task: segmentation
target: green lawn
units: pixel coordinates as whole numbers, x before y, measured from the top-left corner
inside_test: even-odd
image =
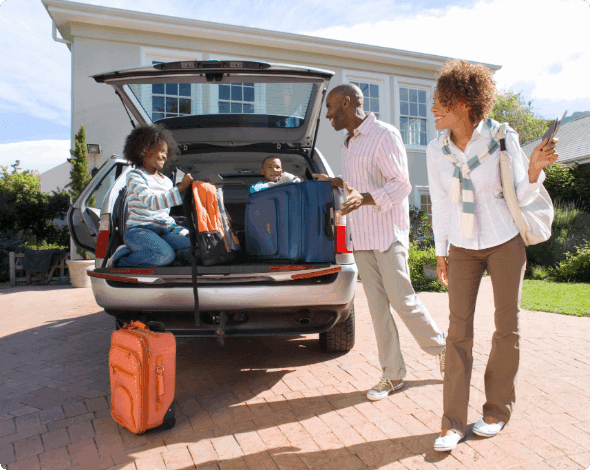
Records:
[[[590,284],[586,283],[559,283],[535,280],[525,280],[523,288],[521,305],[523,309],[539,311],[551,312],[576,316],[590,316]]]

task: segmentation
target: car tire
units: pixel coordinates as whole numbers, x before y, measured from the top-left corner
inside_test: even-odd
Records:
[[[355,332],[354,309],[353,306],[348,317],[345,321],[338,323],[331,329],[325,332],[320,333],[319,338],[320,348],[327,352],[342,352],[349,351],[354,347],[355,341]]]

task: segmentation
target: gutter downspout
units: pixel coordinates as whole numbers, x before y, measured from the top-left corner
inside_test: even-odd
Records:
[[[73,45],[73,42],[69,40],[63,39],[57,37],[57,27],[55,21],[56,20],[52,20],[52,36],[53,40],[57,42],[62,43],[69,45]]]
[[[52,36],[53,40],[59,43],[63,43],[67,45],[70,50],[71,54],[71,85],[73,91],[73,41],[68,40],[57,37],[57,27],[55,22],[52,18]],[[70,236],[70,259],[74,260],[82,258],[77,254],[77,250],[73,240],[72,236]],[[73,126],[71,126],[71,142],[73,139]],[[73,93],[71,93],[72,108],[73,110]],[[70,197],[70,206],[72,202]]]

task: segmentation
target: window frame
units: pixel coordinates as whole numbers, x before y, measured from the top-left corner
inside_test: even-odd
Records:
[[[390,76],[387,74],[382,74],[357,70],[344,69],[342,72],[342,83],[361,82],[379,85],[380,89],[379,105],[380,109],[379,114],[379,120],[388,123],[392,124],[391,117],[390,81]]]
[[[414,204],[413,205],[419,209],[423,208],[422,207],[421,200],[421,196],[430,196],[430,190],[428,185],[416,185],[415,188],[414,200]],[[432,211],[430,214],[427,213],[431,220],[432,216]],[[432,208],[432,198],[431,200],[431,210]]]
[[[188,50],[184,50],[161,48],[146,46],[140,46],[140,63],[145,66],[152,65],[153,61],[162,62],[166,62],[188,60],[202,60],[202,52],[192,52]],[[203,108],[203,101],[202,92],[200,87],[191,88],[191,93],[190,97],[192,101],[191,106],[191,113],[196,114],[202,114]],[[146,93],[152,94],[151,85],[141,85],[141,94]],[[150,109],[148,114],[151,120],[152,113],[150,100]]]
[[[404,87],[417,89],[426,91],[426,105],[427,109],[426,124],[426,145],[416,145],[404,144],[407,150],[416,150],[426,152],[427,145],[436,135],[436,130],[434,126],[434,120],[430,111],[432,99],[436,82],[434,80],[430,80],[406,77],[396,77],[394,79],[394,118],[395,126],[401,131],[400,93],[400,88]]]
[[[255,97],[260,95],[260,103],[256,104],[256,97],[254,102],[255,114],[266,114],[266,86],[262,83],[254,83]],[[227,60],[263,62],[268,62],[267,60],[258,58],[220,54],[209,54],[209,60]],[[219,99],[218,88],[214,87],[209,97],[209,112],[212,114],[219,114],[218,108],[220,97]],[[233,102],[230,98],[229,103]]]

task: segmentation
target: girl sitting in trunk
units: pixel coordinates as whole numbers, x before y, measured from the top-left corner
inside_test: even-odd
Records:
[[[178,152],[178,147],[171,133],[160,125],[136,127],[127,138],[123,152],[126,159],[136,167],[127,173],[127,198],[129,213],[123,237],[124,244],[118,248],[106,266],[165,266],[173,262],[176,256],[176,250],[190,246],[187,229],[176,224],[170,213],[170,207],[182,204],[181,193],[191,185],[194,179],[187,173],[180,184],[174,186],[171,180],[159,172],[163,169],[168,159],[174,157]],[[186,262],[190,262],[190,250],[182,250],[182,255]]]

